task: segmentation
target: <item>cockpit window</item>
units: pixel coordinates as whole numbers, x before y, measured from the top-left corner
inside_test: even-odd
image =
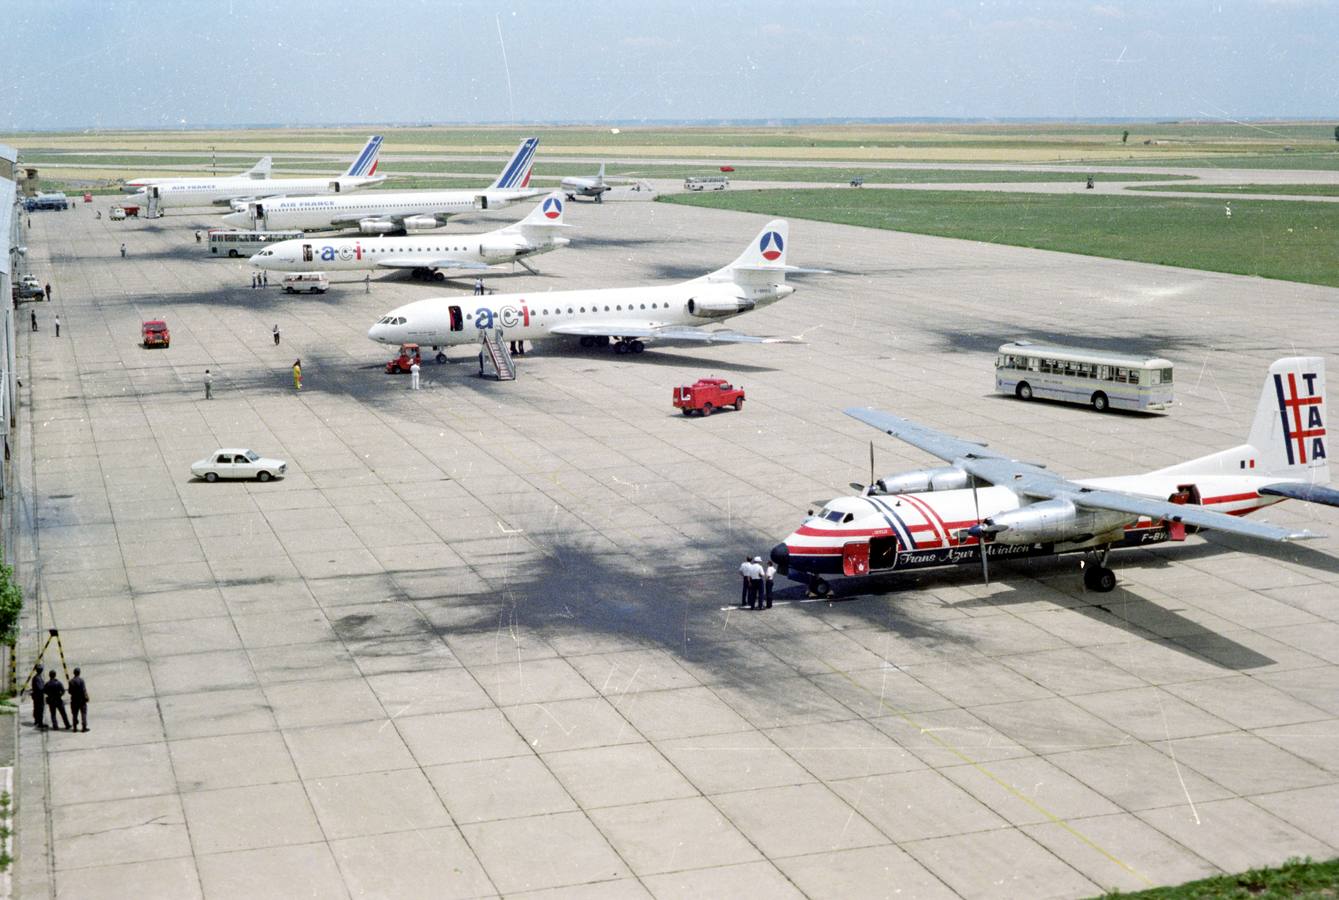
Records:
[[[825,519],[829,521],[840,523],[843,518],[843,514],[839,511],[828,511],[824,516]]]
[[[407,319],[404,317],[398,317],[394,320],[394,324],[402,325],[407,323]]]

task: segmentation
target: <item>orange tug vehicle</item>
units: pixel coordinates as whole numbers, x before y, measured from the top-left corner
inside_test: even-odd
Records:
[[[697,411],[703,416],[709,416],[717,409],[731,405],[736,410],[742,410],[745,398],[744,388],[736,388],[724,379],[714,378],[703,378],[693,384],[674,388],[673,397],[673,405],[682,411],[683,415],[688,416]]]
[[[399,355],[386,363],[385,370],[387,374],[400,374],[409,373],[412,365],[417,364],[421,365],[422,361],[419,344],[413,343],[405,343],[401,345]]]
[[[170,333],[166,322],[162,320],[147,320],[142,323],[142,344],[143,348],[160,347],[166,348],[170,347]]]

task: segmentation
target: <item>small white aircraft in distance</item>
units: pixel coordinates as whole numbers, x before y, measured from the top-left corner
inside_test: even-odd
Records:
[[[253,264],[263,269],[289,271],[345,271],[387,269],[410,269],[416,277],[444,278],[441,269],[488,270],[494,266],[516,261],[535,275],[539,273],[525,262],[525,258],[569,245],[569,239],[559,236],[560,230],[571,227],[563,223],[563,201],[556,191],[542,201],[521,221],[484,234],[438,234],[398,237],[301,239],[285,240],[265,249],[250,258]]]
[[[122,185],[122,192],[129,194],[137,193],[151,184],[163,184],[171,182],[180,182],[205,179],[186,179],[159,177],[142,177],[126,180]],[[268,179],[272,170],[272,157],[265,156],[249,169],[242,172],[235,176],[224,176],[239,179]]]
[[[785,283],[785,273],[822,271],[790,267],[784,262],[789,228],[784,220],[771,220],[732,264],[690,281],[665,286],[616,288],[486,296],[473,298],[449,297],[424,299],[402,306],[382,317],[369,329],[368,338],[379,343],[398,345],[409,341],[438,349],[461,344],[478,345],[484,332],[505,332],[505,340],[539,340],[563,336],[578,336],[582,347],[604,345],[613,337],[617,354],[643,352],[643,339],[714,343],[736,342],[781,343],[790,339],[758,337],[725,330],[711,331],[698,326],[714,320],[725,320],[792,295],[796,288]],[[437,353],[439,363],[446,355]]]
[[[1325,439],[1325,379],[1323,358],[1284,358],[1271,364],[1246,444],[1145,474],[1070,481],[1036,464],[1020,461],[899,417],[868,408],[848,408],[844,413],[942,459],[949,465],[908,472],[875,481],[856,496],[833,499],[770,552],[773,562],[793,580],[805,582],[813,595],[826,596],[832,588],[823,576],[866,576],[979,561],[988,581],[988,560],[1084,552],[1083,578],[1086,588],[1103,593],[1116,587],[1116,576],[1106,565],[1110,549],[1184,540],[1188,530],[1211,529],[1273,542],[1319,537],[1310,531],[1239,518],[1287,498],[1339,507],[1339,490],[1331,489]]]
[[[343,175],[307,178],[269,178],[269,156],[247,173],[238,176],[168,179],[136,179],[145,183],[129,198],[147,204],[151,194],[156,192],[159,208],[216,205],[231,205],[241,201],[293,193],[340,193],[357,190],[385,180],[385,176],[375,175],[382,136],[373,134]]]
[[[577,196],[592,197],[596,203],[602,203],[602,195],[613,188],[616,183],[632,182],[632,179],[616,176],[605,177],[605,164],[601,163],[598,172],[595,176],[571,176],[563,178],[560,183],[560,190],[566,194],[566,198],[570,201],[574,201]]]
[[[414,191],[378,191],[355,197],[333,196],[290,196],[249,202],[245,208],[223,217],[225,224],[241,229],[314,231],[355,229],[364,234],[388,234],[435,229],[445,224],[451,216],[475,210],[504,208],[512,203],[544,194],[544,190],[529,187],[534,155],[540,138],[532,137],[523,141],[492,184],[480,190]]]

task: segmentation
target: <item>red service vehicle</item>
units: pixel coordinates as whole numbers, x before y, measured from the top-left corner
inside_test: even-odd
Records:
[[[387,362],[385,369],[387,374],[402,373],[409,373],[412,365],[422,363],[419,344],[413,343],[403,343],[400,349],[399,355]]]
[[[170,332],[164,320],[147,320],[142,323],[142,346],[146,348],[160,346],[166,349],[170,346]]]
[[[735,172],[735,167],[728,165],[723,165],[718,168],[723,173],[731,173]]]
[[[686,417],[696,411],[705,416],[709,416],[718,408],[732,406],[736,410],[741,410],[745,399],[745,392],[743,388],[736,388],[724,379],[714,378],[704,378],[691,385],[676,387],[673,394],[673,405],[681,410]]]
[[[83,195],[83,203],[93,203],[93,194],[86,191]]]
[[[126,217],[132,217],[139,218],[140,207],[137,205],[123,205],[122,208]]]

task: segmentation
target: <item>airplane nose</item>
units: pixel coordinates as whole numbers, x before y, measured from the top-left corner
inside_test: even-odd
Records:
[[[369,339],[379,343],[387,343],[383,327],[379,324],[374,324],[369,330],[367,334]]]
[[[787,544],[783,542],[773,547],[770,553],[770,559],[777,567],[782,572],[789,572],[789,550]]]

